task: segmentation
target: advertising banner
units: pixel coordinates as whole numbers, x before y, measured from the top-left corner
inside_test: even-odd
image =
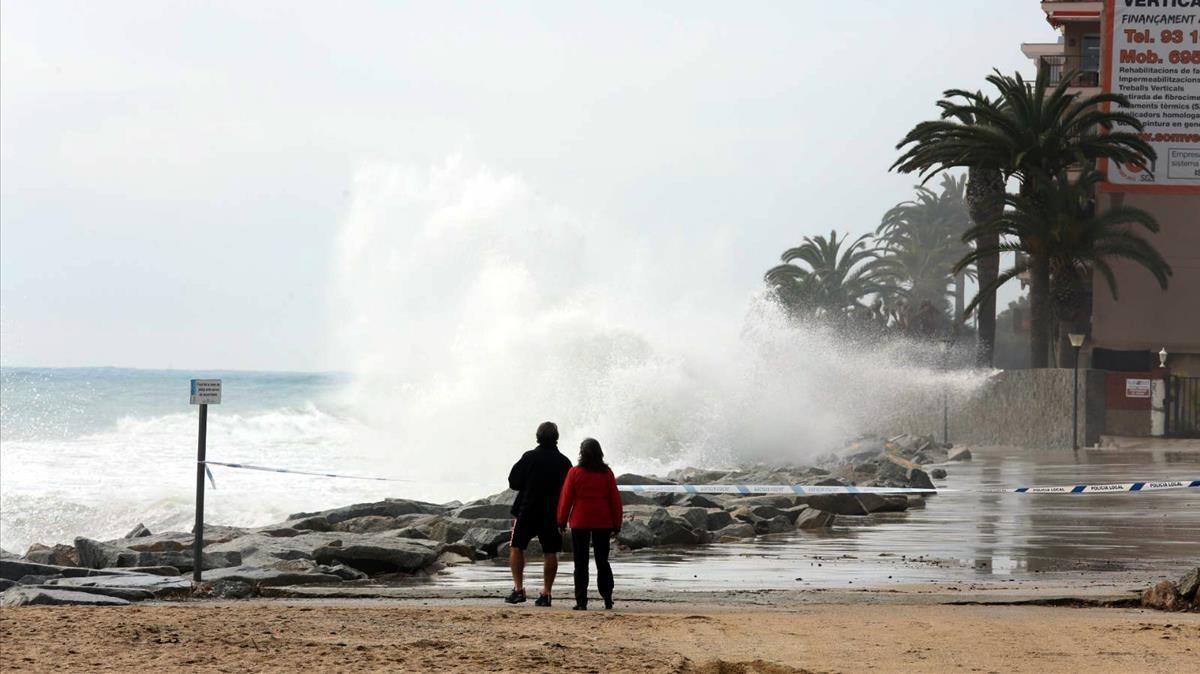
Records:
[[[1200,194],[1200,0],[1106,0],[1105,15],[1106,71],[1103,82],[1105,91],[1122,94],[1130,100],[1133,107],[1122,109],[1137,116],[1144,124],[1143,138],[1157,151],[1157,158],[1147,170],[1114,162],[1106,162],[1107,189],[1115,191],[1150,191]]]

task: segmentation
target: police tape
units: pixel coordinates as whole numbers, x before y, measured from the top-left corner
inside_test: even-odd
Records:
[[[973,493],[1060,494],[1133,493],[1200,488],[1200,479],[1188,481],[1149,481],[1109,484],[1090,484],[1004,488],[989,488],[957,489],[937,487],[931,488],[871,487],[824,485],[684,484],[618,485],[618,490],[637,494],[658,493],[747,495],[765,494],[772,495],[909,494]],[[237,469],[343,479],[413,483],[428,483],[428,480],[350,475],[269,467],[247,464],[222,462],[209,460],[202,462],[206,468],[211,465]],[[463,482],[454,481],[458,484],[484,484]]]
[[[956,489],[939,487],[923,488],[869,487],[822,485],[738,485],[728,484],[686,485],[673,484],[659,485],[621,485],[617,489],[636,493],[670,493],[748,495],[759,494],[804,495],[871,494],[883,495],[894,494],[986,493],[1051,494],[1135,493],[1200,488],[1200,480],[1185,481],[1148,481],[1112,484],[1091,484],[1005,488],[988,488]]]

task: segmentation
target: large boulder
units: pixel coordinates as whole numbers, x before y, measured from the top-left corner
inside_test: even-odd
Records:
[[[399,529],[403,527],[398,518],[378,515],[368,515],[349,519],[332,524],[330,529],[334,531],[357,533],[371,533]]]
[[[48,584],[65,589],[80,590],[87,588],[141,590],[149,592],[158,598],[179,597],[188,595],[191,590],[191,579],[187,577],[166,577],[147,574],[112,574],[83,577],[52,579]]]
[[[87,568],[41,564],[24,560],[20,558],[14,559],[0,559],[0,579],[15,581],[27,576],[62,576],[66,577],[79,576],[97,575],[98,571]]]
[[[394,517],[411,514],[432,514],[444,512],[444,508],[440,505],[404,499],[387,499],[379,502],[357,504],[320,512],[292,514],[288,520],[303,520],[314,517],[322,517],[330,526],[346,520],[366,516],[383,516]],[[302,528],[297,525],[292,528]]]
[[[622,527],[617,539],[619,544],[633,550],[654,546],[658,543],[657,539],[653,531],[643,522],[635,520],[623,522]]]
[[[241,554],[242,566],[266,567],[283,560],[304,559],[313,559],[313,553],[316,549],[362,535],[340,532],[322,532],[310,531],[298,536],[288,537],[275,537],[260,533],[250,534],[231,541],[207,547],[206,554],[226,552],[237,552]]]
[[[453,516],[463,519],[478,519],[482,518],[495,519],[511,519],[511,505],[502,503],[494,504],[487,504],[469,505],[452,511]]]
[[[132,602],[142,601],[156,598],[155,594],[149,590],[137,588],[98,586],[72,586],[71,591],[102,595],[121,599]],[[58,591],[63,590],[60,586],[49,584],[44,585],[34,585],[36,587]]]
[[[454,543],[460,541],[470,529],[476,526],[472,521],[446,516],[437,515],[415,523],[416,527],[425,533],[430,539],[444,543]]]
[[[435,562],[440,552],[440,545],[430,542],[381,536],[365,536],[358,536],[338,546],[325,546],[313,551],[313,558],[321,564],[344,564],[369,574],[384,573],[413,573],[424,570]]]
[[[57,544],[51,547],[40,544],[33,544],[25,554],[25,559],[37,563],[61,566],[79,566],[76,549],[72,546]]]
[[[238,582],[244,583],[254,588],[306,584],[337,584],[344,580],[338,575],[313,571],[296,571],[271,568],[242,566],[217,570],[204,575],[204,580],[213,584]],[[236,585],[230,589],[238,589]]]
[[[814,508],[835,514],[855,516],[864,516],[886,506],[884,499],[880,496],[875,494],[821,494],[807,497],[808,505]],[[825,479],[816,484],[820,486],[847,486],[836,479]]]
[[[684,494],[676,501],[675,505],[686,507],[697,507],[709,509],[714,508],[722,508],[724,507],[719,497],[710,495],[694,494]]]
[[[121,553],[132,552],[129,548],[109,543],[105,543],[84,537],[77,537],[74,541],[79,566],[97,569],[118,566],[118,559]]]
[[[781,514],[770,519],[761,519],[754,524],[755,533],[761,535],[785,533],[795,528],[792,522],[786,515]]]
[[[934,485],[927,474],[917,463],[890,453],[880,458],[877,475],[880,479],[901,486],[924,489],[933,489]]]
[[[146,537],[152,535],[151,531],[143,524],[139,522],[130,532],[126,534],[124,538],[128,539]]]
[[[673,482],[652,477],[629,473],[625,473],[616,477],[616,481],[618,485],[664,485],[675,484]]]
[[[795,520],[794,525],[797,529],[808,530],[812,530],[828,528],[833,524],[835,517],[832,513],[812,508],[807,508],[800,513]]]
[[[1200,604],[1200,567],[1195,567],[1183,576],[1177,584],[1179,592],[1182,598]]]
[[[654,534],[660,545],[690,545],[702,542],[701,537],[684,519],[672,516],[663,511],[659,511],[654,514],[646,524]]]
[[[746,523],[733,523],[715,532],[713,537],[719,542],[730,542],[745,539],[752,538],[756,535],[754,526]]]
[[[706,508],[696,507],[687,508],[676,506],[672,506],[667,509],[669,514],[682,519],[687,522],[689,527],[694,530],[706,531],[709,528],[707,523],[709,512]]]
[[[734,522],[732,515],[728,512],[724,510],[715,510],[706,513],[705,528],[710,531],[717,531],[728,526]]]
[[[655,499],[640,495],[636,493],[628,491],[620,491],[619,493],[622,504],[627,506],[632,505],[648,505],[658,503]]]
[[[956,447],[949,450],[947,459],[950,461],[971,461],[973,457],[969,449],[962,447]]]
[[[182,572],[191,572],[195,567],[195,559],[191,550],[185,551],[133,551],[122,553],[118,555],[116,567],[173,567]],[[239,566],[243,562],[241,552],[234,550],[229,551],[204,551],[201,556],[201,570],[206,570]]]
[[[15,587],[4,591],[0,598],[0,606],[7,607],[13,607],[35,605],[69,605],[122,606],[130,604],[128,600],[97,594],[78,591],[51,589],[36,587]]]
[[[464,536],[458,542],[473,546],[476,550],[483,550],[490,556],[496,556],[498,547],[511,539],[511,530],[494,529],[483,527],[476,527],[468,530]]]
[[[1187,607],[1187,603],[1180,593],[1177,585],[1169,580],[1164,580],[1142,592],[1141,603],[1144,607],[1167,611],[1176,611]]]

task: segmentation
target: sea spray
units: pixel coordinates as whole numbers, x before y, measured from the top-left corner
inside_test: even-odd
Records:
[[[945,376],[941,345],[896,340],[855,344],[828,327],[794,324],[763,290],[744,299],[741,307],[680,310],[662,284],[716,297],[722,292],[704,272],[704,262],[659,249],[656,272],[647,274],[640,254],[650,237],[582,219],[542,197],[519,176],[499,173],[469,158],[455,156],[427,170],[379,164],[360,171],[338,242],[339,342],[352,363],[354,404],[372,431],[382,470],[432,480],[482,480],[504,474],[516,453],[533,442],[533,429],[546,418],[559,423],[569,455],[585,436],[598,437],[621,470],[654,471],[685,465],[729,465],[750,460],[803,461],[863,431],[887,432],[889,419],[909,414],[911,404],[927,405],[949,386],[960,396],[981,381],[980,374]]]

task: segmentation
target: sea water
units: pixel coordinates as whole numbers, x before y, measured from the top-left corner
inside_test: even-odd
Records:
[[[766,251],[759,266],[730,269],[731,254],[720,232],[681,232],[674,226],[652,233],[573,213],[515,175],[456,154],[427,168],[386,163],[364,166],[353,178],[349,205],[331,244],[329,331],[331,375],[239,372],[4,368],[0,444],[0,545],[19,552],[31,542],[68,542],[77,534],[100,538],[122,535],[140,522],[153,530],[190,528],[194,502],[196,409],[186,404],[190,377],[222,377],[224,401],[209,412],[208,455],[213,460],[290,469],[392,478],[393,482],[325,478],[213,468],[216,487],[206,498],[207,521],[235,525],[263,525],[296,513],[392,496],[446,502],[500,492],[511,464],[534,443],[534,429],[545,419],[558,422],[568,457],[586,436],[598,438],[616,471],[653,474],[684,466],[729,467],[755,462],[804,463],[860,433],[894,433],[899,419],[942,401],[969,396],[989,373],[947,369],[943,345],[847,335],[818,325],[796,325],[757,282],[775,254]]]

